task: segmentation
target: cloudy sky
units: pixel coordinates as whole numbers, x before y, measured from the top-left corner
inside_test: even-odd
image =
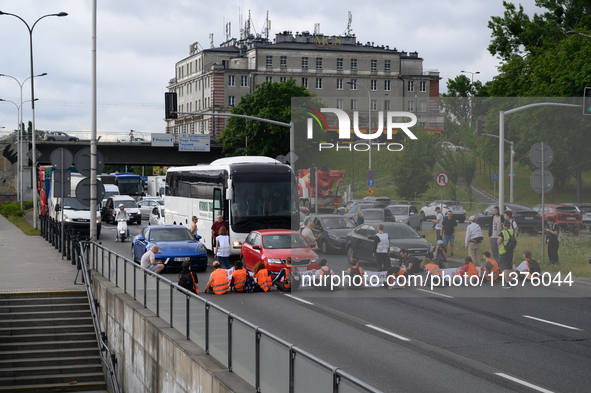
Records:
[[[189,45],[197,41],[204,49],[210,46],[209,34],[213,33],[215,46],[224,41],[225,23],[231,22],[232,36],[239,37],[239,14],[246,20],[250,11],[256,32],[260,34],[268,10],[271,23],[271,36],[280,31],[314,31],[314,24],[318,22],[324,35],[342,35],[347,28],[347,12],[352,11],[352,31],[360,42],[369,41],[407,51],[417,51],[424,60],[424,69],[438,69],[442,78],[441,92],[445,92],[445,81],[458,75],[461,70],[481,71],[476,77],[485,83],[495,75],[498,61],[485,50],[490,42],[490,30],[486,27],[491,16],[503,14],[502,0],[417,0],[413,2],[328,0],[287,2],[274,0],[259,1],[147,0],[98,0],[97,23],[97,91],[98,113],[97,126],[99,133],[127,133],[132,129],[145,133],[164,132],[164,93],[169,80],[174,77],[174,64],[189,55]],[[35,96],[39,99],[35,106],[37,129],[62,131],[74,133],[90,130],[91,106],[92,0],[3,0],[0,4],[0,11],[19,15],[30,25],[43,15],[61,12],[69,13],[67,17],[46,17],[35,26],[33,36],[35,75],[46,72],[47,76],[36,79]],[[30,76],[29,35],[26,26],[15,17],[4,15],[0,17],[0,73],[13,76],[22,82]],[[17,129],[17,109],[12,103],[0,102],[0,126],[4,131]],[[0,76],[0,98],[20,103],[20,89],[16,81]],[[540,12],[532,0],[522,0],[522,4],[529,15]],[[25,102],[23,115],[26,123],[31,117],[31,104]],[[30,85],[28,80],[23,87],[23,100],[30,100]]]

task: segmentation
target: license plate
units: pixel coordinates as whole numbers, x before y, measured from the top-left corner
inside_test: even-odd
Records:
[[[454,211],[458,211],[462,209],[459,207],[454,207],[452,208]]]
[[[180,262],[189,261],[190,259],[190,257],[176,257],[178,258],[174,258],[175,263],[176,262]]]
[[[307,267],[297,267],[298,272],[307,272]]]
[[[568,217],[565,219],[570,220],[576,220],[576,217]]]
[[[527,220],[534,220],[534,217],[524,217],[526,221]]]

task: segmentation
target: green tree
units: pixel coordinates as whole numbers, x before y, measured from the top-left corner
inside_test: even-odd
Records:
[[[404,147],[398,159],[398,164],[393,174],[398,195],[403,199],[414,200],[419,196],[428,190],[430,181],[432,180],[432,172],[434,164],[436,160],[438,137],[429,135],[424,130],[417,130],[413,131],[418,139],[405,142]]]
[[[476,157],[473,155],[460,150],[460,151],[456,153],[456,166],[458,174],[462,179],[468,191],[469,197],[471,201],[472,199],[471,185],[473,182],[475,177],[476,169]]]
[[[290,149],[290,128],[257,121],[238,118],[230,118],[225,129],[221,134],[220,141],[223,145],[223,152],[229,155],[262,155],[274,158],[288,153]],[[231,113],[242,114],[287,123],[291,123],[291,97],[312,97],[307,89],[302,86],[297,86],[294,79],[290,77],[289,81],[278,83],[266,82],[256,86],[254,92],[243,97],[237,107],[233,109]]]

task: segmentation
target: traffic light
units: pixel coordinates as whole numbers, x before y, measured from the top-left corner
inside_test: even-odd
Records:
[[[310,187],[315,187],[316,179],[316,170],[315,168],[311,168],[310,171]]]
[[[485,129],[483,121],[481,118],[478,118],[476,124],[476,129],[475,133],[478,137],[482,136],[485,132]]]
[[[591,87],[585,87],[584,91],[583,108],[583,114],[586,115],[591,115]]]
[[[177,97],[176,93],[172,92],[165,92],[165,119],[177,119],[178,117],[177,112],[176,114],[177,108]]]

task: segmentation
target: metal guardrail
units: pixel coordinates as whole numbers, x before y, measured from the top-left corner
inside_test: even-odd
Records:
[[[230,371],[235,373],[255,388],[257,392],[322,392],[343,393],[364,392],[379,393],[379,390],[311,354],[222,308],[198,295],[191,293],[162,276],[152,273],[124,257],[94,242],[82,242],[87,252],[89,267],[95,270],[142,304],[180,333],[203,349],[226,367]],[[89,278],[85,276],[85,280],[89,283]]]

